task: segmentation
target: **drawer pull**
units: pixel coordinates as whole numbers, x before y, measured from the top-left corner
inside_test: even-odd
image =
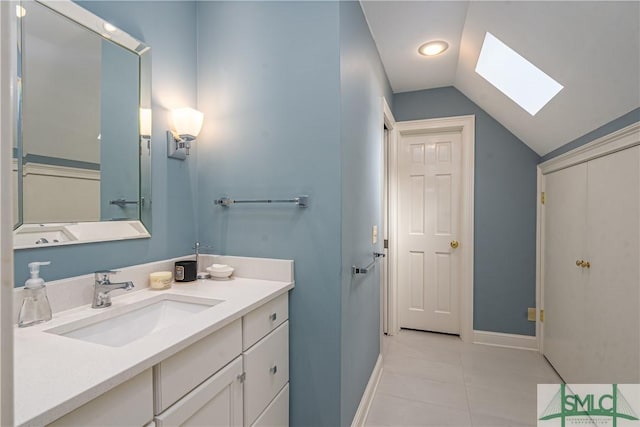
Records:
[[[272,322],[276,320],[277,318],[277,313],[273,312],[275,313],[272,313],[269,317]]]
[[[271,374],[275,375],[277,372],[277,365],[274,365],[274,366],[269,369],[271,370],[269,370]]]

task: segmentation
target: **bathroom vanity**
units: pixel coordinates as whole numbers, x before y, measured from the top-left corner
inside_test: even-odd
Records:
[[[112,307],[98,310],[83,306],[55,313],[53,321],[15,331],[16,425],[92,426],[119,425],[127,426],[256,425],[288,425],[289,401],[288,292],[293,286],[293,261],[225,257],[216,257],[236,267],[236,275],[228,281],[200,280],[188,283],[175,283],[170,290],[154,291],[134,279],[140,272],[120,272],[122,278],[132,277],[139,290],[114,297]],[[50,283],[53,304],[56,300],[55,287],[70,287],[69,283],[59,281]]]

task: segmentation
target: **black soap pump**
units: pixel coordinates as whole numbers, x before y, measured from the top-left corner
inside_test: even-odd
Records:
[[[49,261],[45,262],[33,262],[28,264],[30,271],[32,277],[25,282],[23,301],[19,314],[18,327],[26,327],[47,321],[52,320],[52,311],[47,297],[45,283],[43,279],[39,277],[39,269],[41,265],[50,265]]]

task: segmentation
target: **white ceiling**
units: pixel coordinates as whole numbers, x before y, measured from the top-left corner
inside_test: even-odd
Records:
[[[640,106],[640,2],[584,1],[553,2],[545,1],[481,1],[463,2],[431,1],[363,1],[361,3],[394,93],[448,86],[454,86],[502,124],[540,155],[544,154]],[[493,34],[564,86],[563,90],[534,116],[530,115],[480,76],[474,70],[486,31]],[[418,45],[433,38],[449,41],[450,49],[440,56],[427,58],[417,54]]]

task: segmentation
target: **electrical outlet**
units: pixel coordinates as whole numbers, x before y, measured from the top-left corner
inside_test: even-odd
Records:
[[[533,308],[529,307],[527,313],[528,314],[527,319],[529,321],[535,322],[536,320],[536,308]]]
[[[378,238],[378,229],[377,225],[373,225],[372,230],[372,244],[376,245]]]

